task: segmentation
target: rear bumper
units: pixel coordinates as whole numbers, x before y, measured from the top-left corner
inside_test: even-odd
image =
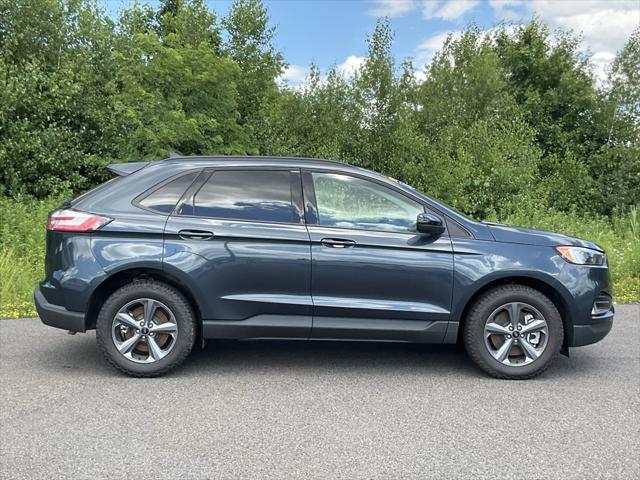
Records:
[[[585,324],[575,325],[573,327],[573,334],[571,347],[575,347],[587,345],[595,343],[601,340],[609,333],[612,328],[614,316],[613,306],[610,311],[602,315],[596,316],[592,316],[590,322]]]
[[[85,313],[77,312],[70,311],[61,306],[49,303],[41,292],[40,287],[37,287],[34,293],[34,299],[37,312],[42,322],[46,325],[74,332],[86,332]]]

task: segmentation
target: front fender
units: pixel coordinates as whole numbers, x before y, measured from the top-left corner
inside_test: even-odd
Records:
[[[570,307],[574,302],[574,297],[569,289],[558,280],[561,276],[566,262],[559,257],[553,248],[545,246],[535,246],[463,239],[454,239],[454,284],[452,297],[453,301],[451,320],[455,322],[459,322],[470,300],[480,291],[489,285],[512,279],[524,278],[543,283],[559,295],[565,305]]]

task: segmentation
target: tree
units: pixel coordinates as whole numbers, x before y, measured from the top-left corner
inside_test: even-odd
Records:
[[[524,112],[514,97],[491,39],[476,27],[470,27],[457,39],[449,38],[426,70],[426,79],[419,88],[417,116],[420,130],[428,140],[425,164],[421,174],[421,183],[427,191],[470,214],[481,217],[507,210],[526,196],[541,197],[542,193],[531,187],[538,172],[540,152],[535,143],[535,130],[528,125]]]
[[[503,26],[497,30],[494,36],[497,54],[514,97],[521,106],[528,122],[536,130],[536,141],[543,153],[540,165],[540,182],[545,184],[552,204],[563,209],[577,208],[588,209],[593,204],[596,193],[596,186],[589,172],[593,158],[603,141],[593,115],[598,105],[593,75],[590,69],[587,56],[579,52],[580,39],[570,33],[558,32],[554,39],[546,26],[534,18],[529,24],[516,26],[514,33]]]
[[[285,65],[282,54],[274,46],[275,27],[269,27],[269,18],[268,13],[261,0],[236,0],[222,23],[226,30],[228,39],[224,46],[224,52],[238,64],[240,71],[237,86],[238,95],[239,123],[250,127],[253,137],[253,151],[257,152],[266,140],[261,134],[268,111],[277,101],[279,93],[276,80],[283,72]]]
[[[191,2],[176,1],[163,3],[159,15],[149,7],[135,6],[122,14],[118,27],[117,47],[113,53],[117,67],[116,88],[116,108],[124,122],[127,134],[120,143],[120,154],[125,158],[156,158],[166,156],[173,150],[186,154],[233,154],[244,153],[250,148],[247,130],[238,124],[238,94],[236,88],[240,73],[237,63],[215,50],[219,40],[219,32],[215,24],[215,16],[211,14],[201,1]]]
[[[594,160],[592,174],[600,188],[601,210],[608,214],[616,207],[624,208],[630,205],[640,205],[640,29],[637,29],[624,47],[616,56],[608,76],[607,88],[601,95],[600,120],[606,140]]]
[[[53,0],[26,0],[19,2],[3,2],[0,12],[0,117],[0,194],[13,195],[24,192],[44,196],[69,189],[85,189],[103,178],[99,166],[110,153],[108,137],[109,126],[113,119],[110,104],[111,99],[106,83],[114,75],[109,52],[113,36],[113,23],[108,17],[102,16],[93,4],[79,1],[61,2]]]

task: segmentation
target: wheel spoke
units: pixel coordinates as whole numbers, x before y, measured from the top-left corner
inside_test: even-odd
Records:
[[[138,322],[128,313],[123,312],[119,312],[116,317],[118,321],[119,321],[124,324],[135,329],[139,328]]]
[[[143,306],[144,308],[144,320],[147,324],[151,322],[154,317],[158,304],[155,300],[151,299],[146,299]]]
[[[138,334],[134,334],[132,337],[118,345],[117,346],[118,350],[123,354],[129,353],[135,346],[139,341],[142,335]]]
[[[534,346],[529,343],[526,339],[522,338],[521,337],[520,344],[525,355],[527,357],[533,360],[537,359],[539,357],[539,353],[535,348]]]
[[[527,324],[522,327],[521,334],[526,334],[542,330],[547,326],[546,321],[542,320],[537,319],[539,320],[534,320]]]
[[[506,306],[509,318],[514,330],[516,330],[519,324],[519,319],[521,308],[521,303],[511,303]]]
[[[503,345],[494,353],[494,356],[498,361],[503,362],[508,356],[511,349],[513,345],[513,339],[507,339]]]
[[[151,356],[154,360],[158,360],[164,357],[166,353],[162,350],[156,341],[154,337],[147,336],[146,340],[149,347],[149,352]]]
[[[178,326],[174,323],[170,322],[167,322],[163,323],[154,325],[151,329],[152,332],[159,333],[172,333],[176,331]]]
[[[485,332],[489,334],[498,334],[507,335],[511,333],[508,329],[508,328],[494,322],[490,323],[488,323],[485,327]]]

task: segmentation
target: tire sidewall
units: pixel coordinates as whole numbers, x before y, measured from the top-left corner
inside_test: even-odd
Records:
[[[161,284],[152,284],[148,282],[138,284],[134,282],[118,290],[110,296],[103,306],[99,314],[96,325],[96,332],[97,340],[107,357],[119,369],[136,374],[151,375],[172,368],[176,362],[180,362],[192,349],[195,339],[195,329],[192,312],[180,295],[172,289]],[[121,308],[128,303],[141,298],[149,298],[161,302],[169,308],[175,317],[178,328],[178,334],[176,343],[169,353],[162,359],[152,363],[139,363],[129,360],[120,353],[114,344],[111,331],[113,319]]]
[[[546,368],[547,364],[552,361],[559,352],[563,343],[564,331],[562,321],[558,311],[551,301],[539,291],[526,288],[501,291],[487,297],[487,301],[483,302],[467,326],[469,330],[465,338],[467,343],[474,342],[473,349],[480,356],[480,360],[490,369],[495,371],[502,376],[515,378],[531,376]],[[519,302],[529,304],[542,314],[547,323],[549,335],[546,347],[542,355],[528,365],[518,366],[507,366],[495,359],[488,350],[484,342],[484,327],[489,317],[495,310],[504,305],[512,302]]]

